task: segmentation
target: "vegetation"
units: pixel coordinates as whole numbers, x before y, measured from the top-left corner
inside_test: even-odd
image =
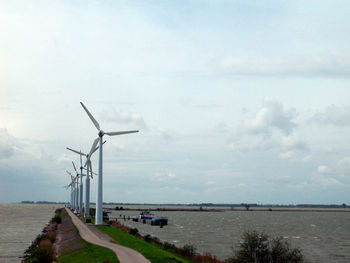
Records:
[[[55,223],[60,224],[62,221],[62,214],[61,216],[62,212],[62,209],[57,209],[55,213],[55,215],[52,219],[52,222]]]
[[[53,244],[56,239],[56,234],[57,226],[58,222],[61,222],[61,210],[57,209],[55,212],[55,216],[51,219],[50,223],[44,228],[42,234],[38,235],[29,248],[25,251],[24,256],[24,262],[31,263],[38,263],[36,262],[45,263],[50,263],[54,260],[55,256],[53,248]]]
[[[42,234],[38,235],[29,248],[25,251],[24,258],[24,263],[50,263],[54,261],[56,257],[53,247],[53,244],[56,240],[58,225],[66,221],[71,219],[67,212],[63,209],[57,209],[54,216],[48,225],[44,229]],[[78,239],[71,240],[71,246],[72,250],[64,250],[65,254],[57,258],[56,262],[63,263],[69,262],[78,263],[94,263],[100,262],[117,263],[119,262],[114,252],[106,248],[94,245],[87,242],[82,239],[77,235]],[[76,228],[72,223],[69,228],[65,227],[60,233],[62,235],[69,235],[78,232]]]
[[[84,247],[83,248],[61,256],[57,259],[57,263],[96,263],[100,262],[117,263],[119,262],[113,251],[109,249],[91,244],[81,239],[81,241],[84,245]]]
[[[86,263],[105,262],[112,263],[119,262],[114,252],[107,248],[101,247],[87,242],[81,238],[79,234],[71,235],[79,232],[75,226],[72,222],[70,217],[66,210],[62,209],[61,217],[64,224],[60,227],[58,232],[61,236],[61,240],[65,240],[63,245],[59,245],[59,254],[62,254],[57,258],[56,262],[61,263],[71,262],[76,263]]]
[[[269,239],[268,235],[254,231],[248,231],[243,234],[243,241],[239,244],[238,249],[234,254],[234,256],[226,260],[226,263],[297,263],[304,262],[304,257],[299,249],[291,249],[289,243],[281,238],[277,238],[270,240]]]
[[[182,258],[182,257],[173,253],[169,251],[164,250],[160,247],[154,244],[147,242],[138,235],[132,235],[127,232],[120,229],[116,227],[112,227],[108,225],[97,226],[99,230],[100,230],[112,237],[118,244],[131,248],[139,252],[143,255],[153,263],[180,262],[191,262],[190,260]]]
[[[196,248],[192,245],[186,245],[181,248],[179,248],[172,244],[167,242],[161,242],[157,237],[153,237],[150,235],[141,236],[136,228],[131,228],[114,221],[109,221],[108,224],[111,225],[98,226],[98,228],[112,237],[118,244],[129,247],[138,251],[153,263],[154,262],[185,262],[208,263],[220,263],[222,262],[215,257],[208,253],[203,255],[196,253]]]

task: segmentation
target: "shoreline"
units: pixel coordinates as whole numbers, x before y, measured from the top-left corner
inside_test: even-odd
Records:
[[[346,213],[350,212],[350,208],[291,208],[285,207],[287,208],[281,207],[249,207],[249,210],[245,207],[236,207],[223,209],[211,208],[210,209],[206,208],[171,208],[167,207],[161,208],[150,207],[138,208],[122,207],[122,209],[110,208],[109,207],[105,210],[112,211],[116,211],[120,212],[125,211],[141,211],[164,212],[226,212],[230,211],[235,212],[243,211],[252,212],[250,211],[259,212],[267,212],[265,211],[272,212],[339,212]]]

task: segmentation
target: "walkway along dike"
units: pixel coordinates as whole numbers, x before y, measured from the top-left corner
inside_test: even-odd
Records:
[[[150,263],[150,261],[146,259],[143,255],[136,251],[127,247],[121,246],[111,242],[113,240],[103,233],[98,230],[94,225],[87,225],[84,223],[75,215],[68,209],[66,207],[66,210],[71,217],[74,224],[77,228],[81,237],[86,241],[91,243],[97,245],[111,249],[117,256],[120,262],[121,263]]]

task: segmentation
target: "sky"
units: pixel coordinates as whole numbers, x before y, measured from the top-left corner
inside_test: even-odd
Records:
[[[22,200],[69,201],[70,192],[64,187],[71,181],[65,170],[73,171],[72,161],[79,165],[79,156],[66,150],[66,146],[87,153],[98,133],[79,102],[83,102],[98,121],[104,131],[140,130],[139,133],[105,138],[103,168],[104,202],[169,203],[201,203],[316,204],[350,204],[350,3],[346,1],[223,1],[30,1],[0,1],[0,6],[0,202],[18,202]],[[91,181],[91,200],[96,201],[97,177]],[[92,158],[93,171],[97,172],[98,157],[97,153]]]

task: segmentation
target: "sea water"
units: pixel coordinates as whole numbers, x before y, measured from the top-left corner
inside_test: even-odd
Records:
[[[53,216],[55,210],[63,205],[30,204],[0,204],[0,263],[15,262],[20,262],[24,252],[49,221]]]
[[[208,252],[222,259],[229,257],[241,239],[243,232],[247,230],[255,230],[264,232],[272,237],[282,237],[296,247],[300,248],[309,262],[350,262],[350,213],[346,212],[280,212],[258,211],[228,211],[222,212],[153,212],[157,215],[169,217],[169,225],[162,227],[134,222],[130,220],[120,220],[124,224],[138,228],[141,234],[150,234],[157,237],[163,241],[167,241],[180,246],[191,244],[195,246],[198,252]],[[21,262],[21,257],[23,253],[52,217],[56,209],[63,205],[12,204],[0,204],[0,262]],[[124,215],[129,216],[138,216],[138,211],[113,211],[112,216]]]
[[[277,237],[281,237],[291,243],[292,247],[300,248],[308,261],[309,262],[350,262],[350,212],[295,212],[291,211],[287,212],[253,211],[233,211],[227,210],[223,212],[154,212],[155,215],[168,217],[169,221],[169,225],[163,227],[153,226],[130,220],[118,220],[122,223],[134,228],[137,228],[142,235],[149,234],[157,237],[161,240],[170,242],[180,247],[186,244],[191,244],[195,246],[198,252],[208,252],[222,259],[232,256],[234,250],[240,242],[243,232],[249,230],[254,230],[268,234],[272,238]],[[131,216],[136,216],[140,213],[136,211],[127,211],[113,211],[111,215],[113,217],[122,215]]]

